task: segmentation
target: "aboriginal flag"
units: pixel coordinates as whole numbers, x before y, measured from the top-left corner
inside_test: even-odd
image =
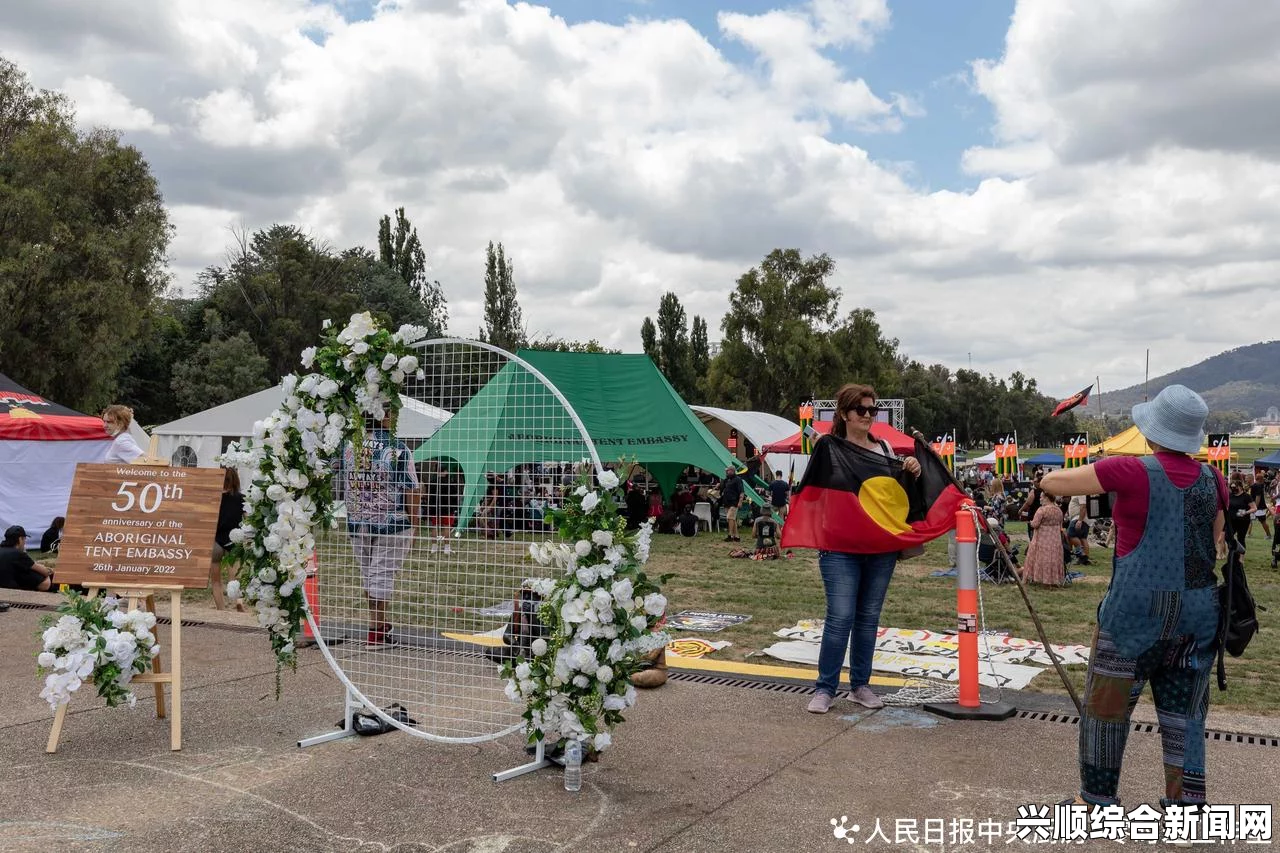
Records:
[[[954,528],[955,514],[965,497],[943,463],[927,444],[916,438],[914,455],[922,467],[919,478],[906,474],[900,461],[859,447],[844,439],[828,435],[817,441],[803,477],[792,498],[791,507],[783,528],[782,546],[871,554],[900,551],[932,540]]]
[[[1089,386],[1057,404],[1050,417],[1056,417],[1076,407],[1087,403],[1093,384]]]

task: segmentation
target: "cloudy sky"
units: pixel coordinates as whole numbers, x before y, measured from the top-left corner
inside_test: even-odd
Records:
[[[1069,394],[1101,374],[1104,390],[1141,381],[1146,347],[1155,376],[1237,345],[1279,337],[1280,238],[1280,4],[1240,0],[1112,0],[1103,4],[1035,0],[565,0],[512,4],[497,0],[45,0],[0,3],[0,49],[39,85],[70,94],[83,124],[114,126],[145,153],[160,181],[177,230],[170,252],[175,287],[188,287],[199,268],[222,260],[233,227],[295,222],[335,246],[374,245],[378,216],[401,204],[418,227],[434,274],[444,284],[455,334],[473,335],[480,324],[484,245],[500,239],[512,258],[529,331],[639,350],[639,324],[668,289],[716,329],[736,277],[777,246],[833,255],[844,308],[871,307],[912,357],[1007,375],[1021,368],[1052,393]]]

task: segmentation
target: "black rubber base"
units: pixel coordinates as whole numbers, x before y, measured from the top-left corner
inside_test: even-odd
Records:
[[[976,708],[965,707],[955,703],[930,703],[922,706],[923,710],[954,720],[984,720],[999,721],[1008,719],[1016,713],[1016,708],[1006,703],[999,702],[992,704],[982,704]]]

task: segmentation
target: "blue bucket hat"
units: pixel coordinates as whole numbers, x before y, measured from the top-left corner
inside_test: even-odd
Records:
[[[1198,452],[1204,444],[1206,436],[1203,428],[1208,414],[1208,406],[1200,395],[1183,385],[1175,384],[1166,387],[1153,400],[1135,405],[1132,410],[1132,418],[1142,435],[1150,442],[1165,448],[1190,454]]]

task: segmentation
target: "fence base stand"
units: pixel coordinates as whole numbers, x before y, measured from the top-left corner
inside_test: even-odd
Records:
[[[931,703],[921,706],[924,710],[952,720],[980,720],[1001,721],[1012,717],[1016,712],[1016,708],[1008,703],[1000,702],[989,704],[982,704],[976,708],[963,706],[954,703]]]
[[[300,739],[297,744],[299,748],[305,748],[346,738],[356,736],[353,723],[353,716],[362,706],[348,688],[344,700],[344,720],[343,727],[337,731],[330,732],[316,736]]]
[[[538,741],[535,748],[534,760],[523,765],[493,774],[493,781],[498,782],[506,781],[553,765],[553,761],[545,757],[545,745],[543,741]]]

